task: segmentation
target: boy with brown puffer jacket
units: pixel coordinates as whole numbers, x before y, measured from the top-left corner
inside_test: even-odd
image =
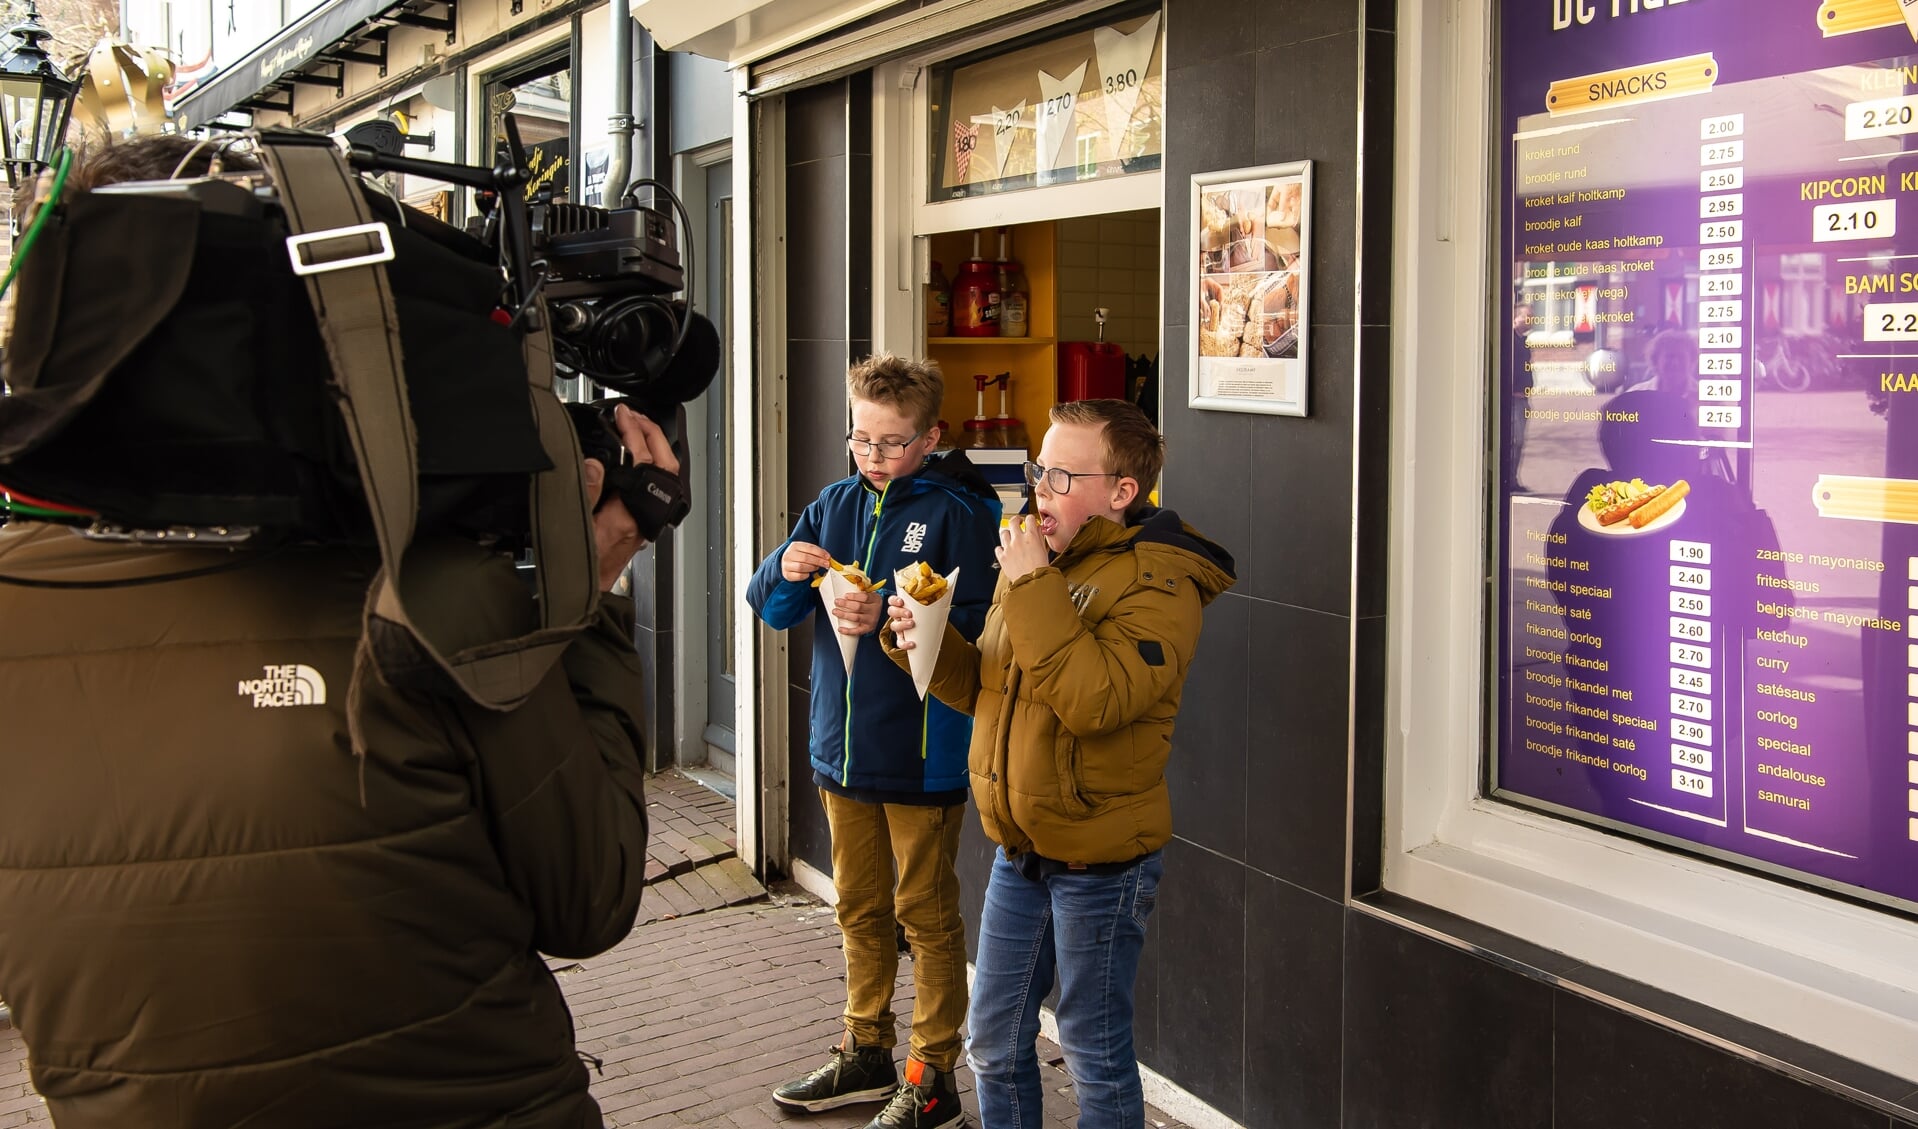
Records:
[[[1035,1043],[1040,1005],[1058,980],[1060,1038],[1077,1091],[1082,1129],[1143,1127],[1143,1100],[1132,1036],[1133,985],[1172,823],[1164,771],[1184,682],[1200,633],[1204,606],[1235,581],[1230,555],[1143,498],[1163,466],[1163,439],[1137,407],[1123,400],[1065,402],[1054,408],[1038,461],[1025,464],[1035,512],[1014,518],[1002,533],[1000,583],[976,647],[948,627],[930,688],[941,701],[975,717],[968,767],[984,830],[999,846],[985,898],[969,1022],[968,1058],[976,1077],[982,1119],[989,1129],[1038,1129],[1044,1118]],[[884,641],[896,663],[915,645],[911,600],[895,595]]]

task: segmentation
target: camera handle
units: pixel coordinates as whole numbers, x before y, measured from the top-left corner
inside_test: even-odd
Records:
[[[529,304],[535,295],[535,279],[530,261],[529,218],[523,192],[515,191],[526,184],[529,176],[519,162],[520,147],[517,143],[517,128],[507,118],[514,143],[502,151],[491,168],[448,163],[383,153],[356,145],[347,152],[348,165],[357,170],[415,175],[476,189],[496,192],[503,213],[501,221],[502,243],[519,304]],[[515,310],[516,321],[523,314]]]

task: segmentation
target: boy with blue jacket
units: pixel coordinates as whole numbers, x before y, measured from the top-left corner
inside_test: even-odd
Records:
[[[852,427],[846,440],[859,472],[830,486],[804,511],[789,540],[762,562],[747,590],[753,610],[774,629],[789,629],[824,609],[812,581],[834,562],[857,562],[868,577],[888,584],[876,592],[850,592],[814,627],[810,743],[814,780],[828,818],[848,990],[844,1037],[823,1066],[774,1090],[777,1103],[814,1112],[892,1097],[867,1129],[926,1129],[959,1123],[961,1109],[952,1077],[962,1049],[958,1031],[967,1009],[966,956],[955,863],[967,796],[971,719],[931,697],[919,698],[910,676],[887,657],[876,637],[894,571],[923,560],[942,575],[961,568],[948,621],[968,641],[980,633],[995,584],[1000,505],[992,488],[959,451],[934,459],[944,381],[935,364],[879,354],[849,371]],[[898,962],[897,922],[913,952],[916,995],[905,1085],[900,1087],[892,1056],[896,1038],[892,998]],[[834,632],[860,637],[849,676]]]

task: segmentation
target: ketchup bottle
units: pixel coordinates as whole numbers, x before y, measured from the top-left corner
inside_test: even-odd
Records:
[[[971,337],[997,336],[1000,330],[1001,296],[998,284],[996,264],[983,260],[979,247],[979,234],[975,231],[973,256],[963,265],[953,284],[951,303],[951,331],[954,336]]]

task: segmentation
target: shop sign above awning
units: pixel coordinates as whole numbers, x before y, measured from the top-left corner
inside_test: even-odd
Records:
[[[343,91],[346,63],[368,63],[386,69],[386,34],[393,23],[454,32],[456,0],[331,0],[294,23],[181,99],[174,109],[176,123],[182,131],[202,127],[234,109],[266,109],[292,113],[292,84],[328,85]]]
[[[662,48],[700,55],[734,66],[754,62],[890,8],[903,7],[898,0],[670,0],[634,0],[632,14]]]

